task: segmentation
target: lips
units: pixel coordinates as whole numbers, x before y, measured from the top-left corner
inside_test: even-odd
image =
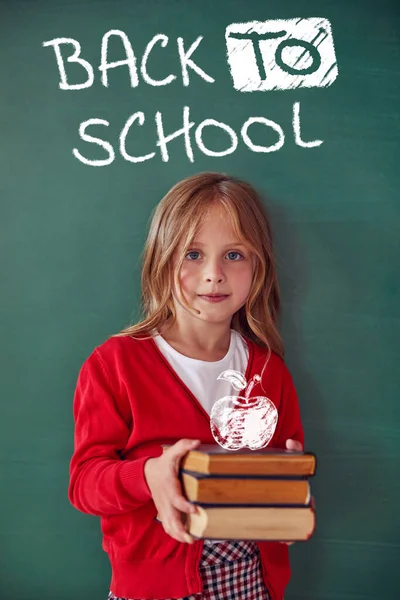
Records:
[[[211,303],[223,303],[221,302],[230,296],[228,295],[203,295],[199,296],[204,302]]]

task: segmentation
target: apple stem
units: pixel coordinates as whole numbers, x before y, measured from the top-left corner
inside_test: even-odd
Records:
[[[246,386],[245,395],[246,402],[248,405],[249,401],[249,397],[252,389],[255,385],[257,382],[261,381],[261,379],[260,375],[254,375],[252,379],[250,381],[247,387]]]

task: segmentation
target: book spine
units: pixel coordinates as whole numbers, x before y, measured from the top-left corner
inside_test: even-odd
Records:
[[[307,480],[310,478],[305,475],[262,475],[240,474],[206,474],[181,468],[179,473],[185,473],[194,477],[197,479],[246,479],[269,480],[283,480],[281,481],[289,480],[293,481],[302,480]]]

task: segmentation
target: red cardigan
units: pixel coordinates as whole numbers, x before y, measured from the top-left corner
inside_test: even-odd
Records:
[[[167,534],[160,523],[155,519],[157,512],[144,476],[144,464],[148,458],[162,455],[162,444],[172,444],[182,438],[200,439],[202,443],[216,443],[211,433],[209,415],[173,369],[152,339],[144,340],[128,336],[111,338],[95,349],[82,366],[76,388],[73,407],[75,424],[74,451],[70,465],[69,499],[73,506],[84,513],[100,516],[103,539],[102,547],[108,553],[112,569],[111,591],[118,597],[147,599],[181,597],[202,592],[199,565],[204,541],[198,540],[191,545],[177,541]],[[272,352],[261,382],[253,388],[255,394],[265,395],[273,401],[279,412],[277,427],[269,446],[284,448],[286,439],[293,438],[303,443],[303,432],[296,392],[289,372],[281,358]],[[283,600],[284,591],[290,577],[290,569],[287,545],[276,542],[257,542],[261,556],[264,580],[274,600]],[[248,382],[254,374],[260,374],[267,358],[266,350],[248,340],[249,359],[245,377]]]

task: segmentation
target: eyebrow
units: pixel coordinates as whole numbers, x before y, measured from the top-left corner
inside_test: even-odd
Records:
[[[243,246],[244,248],[244,244],[243,244],[239,242],[232,242],[227,244],[223,247],[234,246]],[[195,244],[201,246],[203,246],[206,245],[198,241],[193,241],[192,244]]]

